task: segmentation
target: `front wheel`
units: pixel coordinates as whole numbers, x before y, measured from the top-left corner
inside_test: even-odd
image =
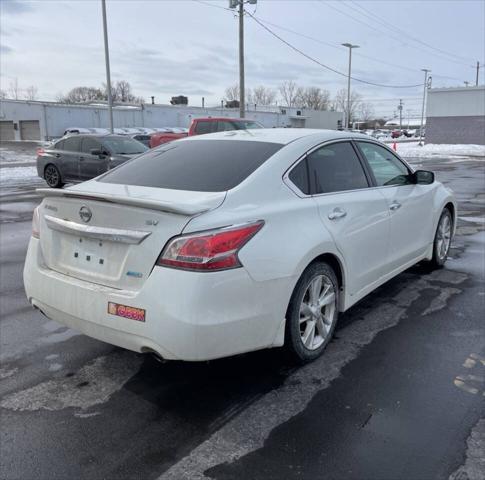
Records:
[[[448,208],[445,208],[441,214],[438,224],[433,245],[433,256],[431,261],[431,265],[436,268],[440,268],[443,266],[447,259],[451,243],[452,231],[453,223],[452,216]]]
[[[306,363],[315,359],[320,356],[333,335],[338,315],[338,300],[339,288],[336,276],[332,268],[324,262],[318,262],[309,266],[302,275],[296,286],[291,298],[286,317],[285,346],[293,358],[300,363]]]
[[[61,175],[57,167],[52,164],[50,164],[45,167],[44,173],[44,177],[49,187],[54,188],[61,188],[64,184],[62,181]]]

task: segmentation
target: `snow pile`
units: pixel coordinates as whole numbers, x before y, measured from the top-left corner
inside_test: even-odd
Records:
[[[443,144],[426,144],[423,146],[419,146],[418,142],[411,142],[407,143],[397,143],[397,153],[403,157],[419,158],[426,157],[446,157],[450,156],[469,157],[485,157],[485,146],[481,145]]]

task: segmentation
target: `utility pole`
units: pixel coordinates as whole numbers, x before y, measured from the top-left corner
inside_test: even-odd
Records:
[[[478,86],[479,80],[479,73],[480,65],[479,61],[477,61],[476,70],[476,81],[475,85]]]
[[[239,81],[240,97],[239,102],[240,118],[245,118],[245,83],[244,60],[244,4],[243,0],[239,0]]]
[[[426,92],[428,80],[428,73],[432,71],[428,69],[423,69],[421,70],[425,72],[424,81],[423,92],[422,109],[421,116],[420,133],[420,137],[419,146],[423,146],[423,141],[422,143],[423,135],[423,128],[424,118],[425,104]]]
[[[229,8],[233,9],[238,8],[239,32],[239,102],[240,118],[245,118],[245,82],[244,59],[244,3],[256,4],[258,0],[229,0]]]
[[[400,99],[399,102],[398,108],[399,112],[400,124],[400,131],[402,131],[402,116],[403,106],[402,99]]]
[[[107,91],[108,99],[109,127],[110,133],[112,134],[114,133],[113,124],[112,95],[111,91],[110,68],[109,54],[108,39],[107,26],[106,11],[106,5],[105,0],[101,0],[102,6],[103,25],[105,54],[106,70]]]
[[[345,123],[347,130],[350,126],[350,102],[351,96],[350,92],[351,76],[351,69],[352,53],[352,49],[355,48],[359,48],[359,46],[357,45],[353,45],[349,43],[343,43],[342,46],[349,48],[349,63],[348,74],[347,97],[347,104],[346,119]]]

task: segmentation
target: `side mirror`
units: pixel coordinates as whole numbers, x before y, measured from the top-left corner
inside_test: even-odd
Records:
[[[91,155],[96,156],[102,157],[107,155],[108,154],[104,151],[99,149],[93,149],[90,151]]]
[[[421,184],[426,185],[434,183],[435,179],[435,176],[433,172],[424,170],[418,170],[413,174],[416,185],[417,184]]]

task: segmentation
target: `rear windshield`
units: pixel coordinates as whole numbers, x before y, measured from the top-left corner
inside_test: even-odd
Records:
[[[225,191],[234,188],[252,173],[283,146],[282,144],[254,141],[228,140],[191,140],[170,143],[139,156],[99,178],[98,181],[109,183],[164,188],[178,190],[213,192]]]

